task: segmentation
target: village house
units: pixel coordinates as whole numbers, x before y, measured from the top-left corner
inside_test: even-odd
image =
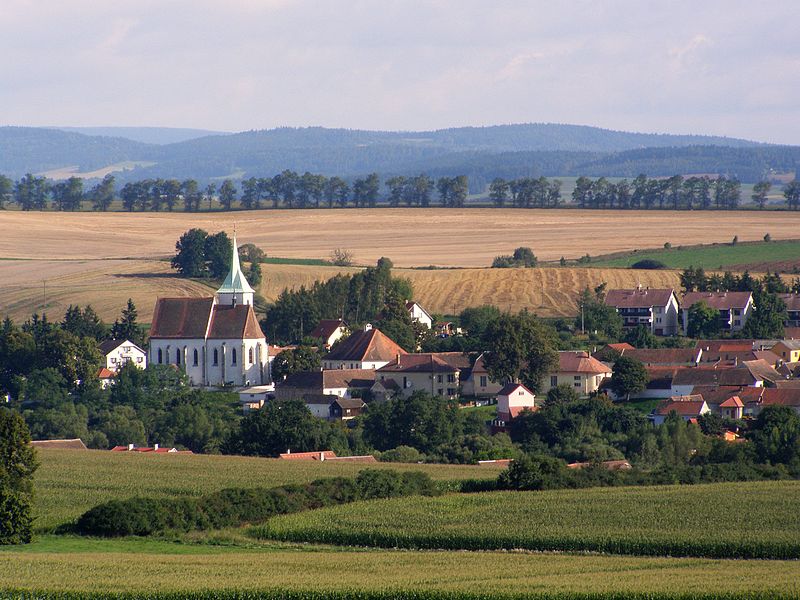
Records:
[[[679,303],[673,289],[652,289],[639,287],[632,289],[613,289],[608,291],[605,300],[606,305],[614,307],[623,320],[624,327],[629,328],[644,326],[656,335],[667,336],[677,335],[679,331],[678,321],[679,311]]]
[[[238,392],[240,405],[244,414],[254,410],[260,410],[270,398],[274,397],[275,388],[275,384],[265,384],[267,385],[252,386],[240,389]]]
[[[119,371],[125,364],[129,363],[134,365],[141,369],[145,369],[147,365],[147,357],[146,352],[129,340],[105,340],[99,344],[99,349],[105,360],[105,365],[99,369],[97,375],[102,387],[106,388],[112,383],[114,378]]]
[[[650,417],[655,425],[662,425],[670,413],[674,412],[680,417],[686,421],[695,421],[702,415],[711,412],[703,397],[699,396],[675,396],[659,404]]]
[[[778,342],[772,347],[771,352],[780,357],[785,363],[796,363],[800,361],[800,340],[783,340]]]
[[[796,293],[782,293],[777,296],[785,303],[787,310],[787,318],[784,324],[788,327],[800,327],[800,294]]]
[[[406,307],[412,320],[415,320],[430,330],[433,326],[433,317],[420,305],[414,301],[406,301]]]
[[[612,370],[609,366],[594,358],[586,352],[580,351],[559,351],[558,356],[558,367],[556,371],[548,374],[543,381],[542,393],[546,393],[561,384],[571,385],[581,396],[586,396],[597,391],[604,379],[612,377]]]
[[[361,398],[344,398],[338,397],[329,406],[329,419],[345,421],[352,419],[360,415],[367,405]]]
[[[787,389],[760,387],[745,387],[739,388],[732,386],[728,387],[712,387],[708,388],[700,387],[696,388],[697,392],[702,394],[712,411],[722,415],[725,409],[722,405],[731,406],[730,400],[736,396],[743,405],[741,412],[742,417],[756,417],[764,407],[775,405],[789,406],[800,414],[800,388],[791,388]]]
[[[378,329],[367,324],[363,330],[355,332],[337,344],[329,354],[323,358],[323,370],[346,369],[379,369],[395,359],[398,354],[408,354],[405,350]]]
[[[462,396],[482,398],[494,398],[504,386],[502,384],[494,381],[490,378],[484,362],[486,353],[481,353],[476,359],[470,370],[462,380]]]
[[[703,352],[701,348],[671,348],[639,349],[634,348],[630,349],[623,349],[620,354],[621,356],[634,359],[647,366],[695,366],[700,363]]]
[[[313,371],[298,372],[290,375],[284,381],[277,384],[275,394],[276,400],[299,399],[308,402],[306,396],[316,399],[320,396],[332,396],[331,400],[339,397],[348,398],[360,396],[372,387],[375,381],[375,371],[371,369],[334,369],[336,370]],[[327,416],[327,409],[323,416]],[[325,406],[329,406],[329,401]]]
[[[398,354],[392,362],[376,370],[376,386],[379,382],[382,388],[388,380],[393,380],[396,387],[400,389],[403,395],[407,397],[416,391],[425,391],[433,395],[454,399],[459,396],[461,368],[469,368],[468,358],[460,353],[420,353],[416,354]],[[376,392],[381,392],[380,388],[376,388]]]
[[[330,349],[333,344],[346,335],[347,327],[343,320],[339,319],[322,319],[314,329],[309,333],[309,337],[320,341],[326,349]]]
[[[704,302],[719,313],[718,319],[720,330],[724,332],[737,332],[743,329],[754,308],[752,292],[689,292],[683,297],[682,311],[683,333],[687,334],[689,322],[689,309],[697,303]]]
[[[253,309],[254,292],[240,268],[235,235],[234,234],[231,267],[225,280],[213,298],[159,298],[156,303],[150,333],[149,363],[154,364],[170,364],[185,371],[191,385],[207,387],[264,385],[269,382],[268,346]]]
[[[681,368],[677,369],[673,376],[671,390],[673,396],[687,395],[698,386],[713,387],[727,386],[750,387],[762,387],[766,384],[770,385],[783,378],[777,371],[763,360],[743,361],[739,366],[728,368],[705,367]]]
[[[503,422],[496,425],[501,427],[508,423],[524,410],[529,410],[533,411],[537,409],[535,394],[522,384],[516,383],[509,383],[500,390],[497,395],[497,405],[496,412],[498,421]]]

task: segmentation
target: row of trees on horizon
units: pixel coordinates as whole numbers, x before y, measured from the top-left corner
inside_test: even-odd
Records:
[[[457,208],[465,206],[469,191],[468,176],[432,178],[424,173],[414,176],[393,176],[382,182],[377,172],[349,181],[341,177],[286,170],[270,178],[248,177],[237,184],[231,179],[202,186],[194,179],[150,179],[128,182],[118,190],[114,175],[109,174],[89,189],[85,189],[84,180],[75,176],[57,182],[30,173],[16,181],[0,174],[0,210],[13,201],[23,211],[37,210],[78,211],[88,202],[95,211],[110,211],[115,200],[120,199],[124,211],[173,211],[179,208],[188,212],[213,209],[215,200],[221,210],[273,208],[371,208],[379,205],[417,207],[439,206]],[[571,195],[571,204],[582,208],[615,209],[738,209],[742,199],[741,183],[737,178],[675,175],[668,178],[650,178],[642,174],[632,180],[624,179],[613,182],[605,177],[593,179],[583,176],[577,179]],[[563,206],[562,182],[558,179],[524,177],[510,180],[496,178],[488,185],[488,198],[494,207],[551,208]],[[782,189],[788,209],[800,210],[800,181],[794,180]],[[750,199],[760,208],[765,208],[772,185],[768,180],[755,183]]]

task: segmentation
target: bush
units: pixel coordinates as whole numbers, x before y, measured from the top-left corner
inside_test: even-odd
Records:
[[[631,268],[635,269],[652,270],[664,269],[668,267],[666,264],[660,261],[652,259],[642,259],[632,264]]]
[[[415,448],[410,446],[401,445],[393,449],[388,450],[382,453],[380,459],[383,462],[417,463],[425,460],[425,455],[421,453]]]

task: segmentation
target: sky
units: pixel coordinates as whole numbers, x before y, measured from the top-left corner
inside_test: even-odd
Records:
[[[796,0],[592,1],[414,0],[218,0],[1,0],[0,5],[0,124],[32,126],[169,126],[231,131],[308,125],[387,130],[417,130],[527,122],[574,123],[630,131],[724,135],[777,143],[800,144],[800,42],[796,34],[800,5]]]

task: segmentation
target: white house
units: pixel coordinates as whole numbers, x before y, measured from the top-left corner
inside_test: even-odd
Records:
[[[129,362],[138,367],[144,369],[147,365],[147,356],[145,351],[129,340],[107,340],[100,343],[99,347],[101,352],[105,358],[105,367],[109,370],[115,373],[125,364]]]
[[[399,355],[407,354],[406,351],[379,330],[367,324],[363,330],[355,332],[337,344],[322,360],[324,370],[339,369],[377,369],[383,367]]]
[[[252,410],[260,410],[268,400],[274,395],[275,387],[274,383],[270,384],[246,387],[238,391],[239,399],[242,409],[245,414]]]
[[[412,320],[415,320],[424,325],[429,329],[431,329],[433,325],[433,317],[420,305],[414,301],[406,301],[406,307]]]
[[[151,364],[173,364],[184,370],[191,384],[196,386],[215,387],[227,385],[244,386],[263,385],[269,381],[268,346],[253,309],[253,291],[240,269],[236,240],[234,235],[231,271],[213,298],[161,298],[157,300],[150,332],[149,360]]]
[[[318,324],[308,335],[315,340],[321,340],[325,347],[329,348],[346,334],[347,327],[343,320],[339,319],[322,319]]]
[[[590,356],[587,352],[579,351],[558,351],[558,366],[557,370],[548,374],[543,380],[541,392],[545,393],[561,384],[566,384],[574,388],[579,395],[585,396],[597,391],[604,379],[612,377],[612,369],[606,364]]]
[[[672,336],[679,334],[679,326],[678,322],[679,308],[677,297],[673,289],[652,289],[639,287],[632,289],[613,289],[608,291],[605,300],[606,305],[615,307],[618,313],[623,318],[623,324],[627,329],[645,325],[654,335]]]
[[[522,384],[514,383],[509,383],[500,390],[497,395],[497,419],[506,423],[514,418],[525,409],[532,410],[536,410],[535,394]]]
[[[689,322],[689,309],[694,305],[704,301],[710,307],[718,311],[720,330],[724,332],[737,332],[743,329],[754,308],[752,292],[690,292],[684,295],[682,307],[683,331],[685,336],[688,330]]]

